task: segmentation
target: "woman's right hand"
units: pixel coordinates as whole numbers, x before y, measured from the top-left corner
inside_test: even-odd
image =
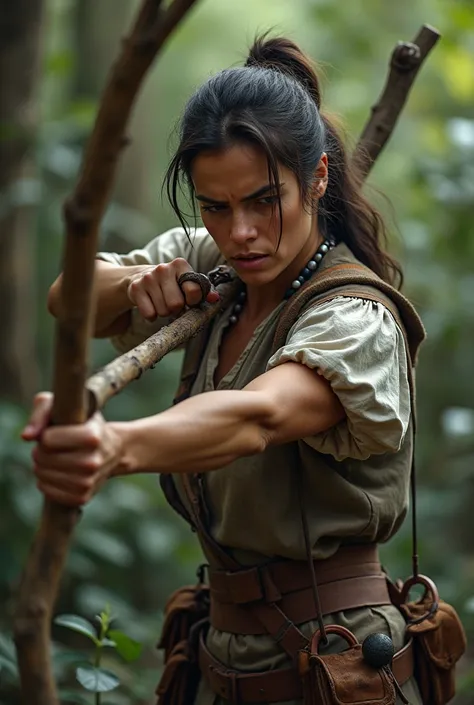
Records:
[[[144,267],[141,271],[131,276],[127,291],[128,296],[130,300],[146,320],[153,321],[157,316],[166,317],[180,314],[186,305],[195,306],[201,301],[202,295],[200,286],[193,282],[184,282],[181,289],[178,283],[178,279],[182,274],[193,271],[188,262],[182,258],[177,258],[168,263]],[[219,295],[215,290],[211,290],[205,300],[211,303],[219,300]]]

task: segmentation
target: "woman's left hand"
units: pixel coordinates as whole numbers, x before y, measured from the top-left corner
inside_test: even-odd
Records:
[[[35,396],[31,417],[21,435],[24,440],[37,442],[32,454],[38,489],[50,500],[69,506],[81,506],[88,502],[111,475],[118,464],[121,452],[121,441],[119,436],[105,420],[101,414],[97,413],[84,424],[76,425],[50,426],[53,397],[51,393],[41,393]]]

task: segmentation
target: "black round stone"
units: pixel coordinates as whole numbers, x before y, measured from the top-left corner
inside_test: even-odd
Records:
[[[368,664],[377,669],[390,664],[394,654],[394,647],[391,638],[384,634],[380,633],[374,633],[367,636],[362,643],[362,652],[365,660]]]

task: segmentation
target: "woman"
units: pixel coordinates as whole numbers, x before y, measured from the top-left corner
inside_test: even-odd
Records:
[[[406,336],[396,310],[402,298],[391,286],[401,274],[398,265],[382,250],[383,222],[361,193],[361,180],[347,160],[342,143],[332,123],[320,113],[319,82],[310,62],[290,40],[263,38],[254,43],[245,67],[222,71],[204,84],[190,100],[183,115],[180,144],[167,173],[168,195],[181,225],[127,255],[100,253],[97,264],[98,300],[95,335],[112,338],[119,351],[133,347],[173,317],[201,300],[201,287],[188,276],[191,271],[207,272],[225,261],[234,268],[243,285],[239,298],[219,316],[208,333],[189,398],[158,415],[125,423],[106,422],[99,413],[83,426],[46,428],[52,399],[39,394],[24,439],[38,441],[33,453],[38,487],[49,499],[69,505],[84,505],[108,478],[140,472],[166,473],[173,478],[171,490],[182,512],[193,521],[197,492],[209,535],[207,540],[198,529],[211,570],[211,625],[199,656],[203,673],[196,702],[200,705],[228,702],[302,702],[293,658],[298,649],[290,639],[308,639],[319,627],[314,600],[320,598],[325,623],[345,626],[360,640],[376,631],[390,636],[398,653],[405,643],[405,621],[390,602],[376,554],[376,544],[392,538],[406,515],[412,445],[410,370]],[[278,349],[272,349],[276,327],[298,289],[328,272],[359,264],[365,265],[370,291],[358,296],[345,279],[338,295],[318,296],[305,306]],[[284,629],[273,629],[267,614],[230,585],[229,564],[259,578],[267,613],[280,604]],[[184,181],[206,227],[189,231],[178,202],[178,193]],[[403,691],[413,705],[421,701],[409,672],[403,680]],[[340,652],[348,646],[342,637],[331,635],[321,654]],[[60,293],[60,278],[50,290],[49,309],[56,315]],[[307,548],[314,562],[320,592],[309,576]],[[406,328],[423,330],[413,311]],[[341,577],[337,586],[325,568]],[[265,678],[244,681],[241,673]],[[365,580],[362,596],[355,586]],[[420,340],[407,342],[415,351]],[[211,290],[209,302],[219,296]]]

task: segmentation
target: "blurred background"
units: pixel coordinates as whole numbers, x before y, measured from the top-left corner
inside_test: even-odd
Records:
[[[349,144],[354,144],[385,81],[389,57],[397,41],[413,39],[422,23],[433,24],[443,37],[422,68],[396,131],[369,178],[368,191],[389,219],[392,251],[403,261],[406,277],[405,291],[419,311],[429,334],[418,366],[418,444],[420,545],[421,569],[437,582],[443,598],[454,603],[472,640],[474,633],[474,7],[472,0],[400,0],[396,2],[308,0],[201,0],[167,43],[152,70],[137,103],[129,132],[132,142],[122,156],[114,193],[101,229],[101,249],[126,252],[177,223],[161,196],[161,181],[174,143],[173,132],[185,102],[196,85],[221,68],[242,64],[255,33],[271,28],[295,39],[321,64],[325,108],[343,119]],[[30,473],[30,448],[18,439],[34,392],[51,387],[54,324],[45,307],[48,288],[60,270],[63,235],[62,203],[73,187],[107,73],[138,0],[0,0],[0,301],[0,704],[15,705],[19,702],[11,629],[12,601],[42,504]],[[150,705],[161,665],[155,649],[165,598],[177,586],[193,581],[200,555],[193,533],[166,507],[155,477],[111,481],[86,509],[75,534],[56,613],[76,613],[90,620],[109,603],[119,627],[145,646],[141,658],[131,666],[110,654],[105,661],[120,677],[123,684],[103,701],[120,705]],[[155,412],[169,405],[176,382],[181,354],[172,354],[107,406],[107,418],[127,419]],[[88,640],[57,626],[53,629],[56,673],[63,690],[62,702],[95,703],[94,696],[78,688],[71,665],[77,652],[88,654]],[[409,521],[382,554],[393,577],[407,577],[411,570]],[[459,666],[456,705],[474,704],[474,653],[473,645]],[[108,341],[94,341],[91,348],[91,370],[116,356]]]

